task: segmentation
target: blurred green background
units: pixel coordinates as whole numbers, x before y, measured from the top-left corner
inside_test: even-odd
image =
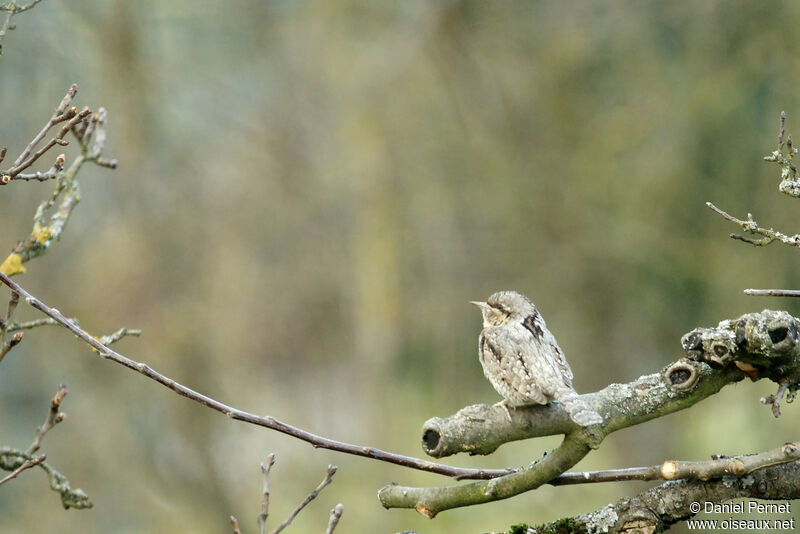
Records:
[[[449,415],[466,404],[498,401],[476,358],[480,315],[469,303],[500,289],[517,289],[534,299],[572,364],[579,392],[653,373],[681,355],[679,337],[690,329],[768,307],[800,313],[797,301],[745,297],[742,288],[800,286],[797,251],[778,245],[759,250],[726,237],[737,229],[703,206],[709,199],[730,213],[795,233],[800,203],[777,192],[778,167],[761,159],[775,148],[779,112],[788,111],[788,131],[800,132],[799,3],[789,1],[591,2],[283,2],[50,0],[15,18],[18,29],[5,38],[0,63],[0,141],[15,156],[41,127],[72,82],[80,84],[76,104],[109,109],[107,155],[121,162],[115,172],[87,165],[81,173],[83,198],[58,246],[30,264],[20,283],[97,335],[125,326],[143,328],[144,336],[119,343],[120,351],[224,402],[338,439],[420,457],[420,427],[428,417]],[[328,462],[340,467],[333,484],[296,519],[292,532],[322,532],[332,506],[345,503],[340,532],[480,532],[587,512],[648,486],[634,483],[541,489],[506,501],[443,513],[431,522],[412,511],[382,510],[374,494],[383,484],[445,485],[451,480],[318,449],[274,432],[230,421],[114,364],[103,362],[66,332],[53,328],[34,331],[0,365],[0,444],[27,447],[60,381],[70,388],[64,407],[70,418],[44,439],[48,460],[94,500],[94,510],[65,512],[40,471],[30,471],[0,488],[1,532],[229,532],[228,515],[237,515],[246,533],[256,532],[262,482],[258,462],[275,452],[270,518],[274,526],[322,479]],[[798,438],[797,406],[787,406],[778,421],[758,401],[774,385],[746,381],[685,412],[614,434],[576,468],[599,469],[758,451]],[[0,190],[1,248],[9,250],[30,232],[34,208],[52,191],[52,183],[14,183]],[[553,438],[506,445],[492,457],[446,459],[453,465],[497,467],[526,464],[559,442]],[[31,309],[19,309],[18,318],[38,317]]]

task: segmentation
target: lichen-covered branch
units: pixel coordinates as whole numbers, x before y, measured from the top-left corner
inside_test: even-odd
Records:
[[[10,276],[25,272],[24,263],[45,253],[60,238],[72,211],[81,199],[77,174],[84,163],[89,162],[112,168],[116,167],[116,161],[103,159],[102,154],[106,137],[105,126],[107,115],[103,107],[93,114],[88,107],[80,111],[75,107],[70,105],[77,93],[77,85],[73,84],[42,129],[18,156],[12,166],[0,173],[0,186],[18,179],[56,180],[56,188],[50,197],[39,205],[34,216],[33,229],[29,237],[18,244],[0,265],[0,272]],[[55,145],[63,146],[70,143],[65,137],[70,131],[80,146],[80,152],[67,167],[64,154],[58,155],[48,172],[28,174],[22,173]],[[58,125],[62,125],[57,132],[40,147],[36,148],[47,136],[49,131]],[[49,211],[54,208],[55,212],[48,216]]]
[[[86,493],[79,489],[72,489],[68,479],[62,474],[53,468],[46,462],[24,451],[6,447],[0,447],[0,469],[12,471],[27,463],[34,463],[43,470],[48,476],[50,488],[60,494],[62,503],[65,509],[73,508],[78,509],[87,509],[93,506]]]
[[[683,336],[681,341],[684,349],[692,360],[705,362],[717,368],[735,367],[754,380],[767,378],[778,384],[781,398],[788,389],[788,401],[791,401],[800,384],[800,321],[785,311],[765,310],[759,313],[752,313],[743,315],[737,319],[721,321],[717,327],[697,328]],[[772,411],[775,416],[779,416],[780,399],[777,395],[770,400],[761,401],[772,405]]]
[[[600,439],[616,430],[641,423],[689,407],[715,393],[727,384],[738,381],[748,376],[752,379],[769,378],[780,385],[779,394],[786,389],[792,394],[800,381],[800,322],[787,313],[767,310],[721,322],[717,327],[696,329],[682,337],[682,344],[689,358],[680,360],[665,368],[661,373],[642,377],[628,384],[613,384],[596,393],[583,397],[604,418]],[[563,448],[577,431],[562,407],[552,403],[546,406],[534,406],[516,410],[510,419],[500,414],[501,407],[471,406],[448,418],[428,420],[423,428],[423,446],[429,454],[438,457],[461,452],[488,454],[507,441],[560,433],[567,433],[564,445],[546,457],[544,461],[517,472],[484,482],[434,488],[415,488],[388,485],[378,495],[384,507],[412,507],[429,518],[445,509],[497,500],[530,490],[550,481],[570,467],[569,461],[583,456],[564,452]],[[672,462],[661,468],[692,475],[692,465]],[[567,466],[559,472],[546,470],[543,463],[554,458]],[[781,399],[777,396],[768,401],[777,407]]]
[[[725,385],[743,379],[742,373],[736,370],[718,372],[705,365],[684,358],[664,368],[661,372],[644,376],[625,384],[612,384],[600,391],[583,395],[586,402],[604,418],[603,430],[606,434],[687,408],[719,391]],[[424,423],[422,441],[425,452],[434,457],[443,457],[464,452],[471,454],[490,454],[503,444],[512,441],[572,432],[576,427],[562,407],[554,402],[549,404],[519,407],[513,411],[509,420],[501,406],[469,405],[448,418],[432,418]]]
[[[682,337],[682,343],[690,359],[680,360],[664,368],[660,373],[644,376],[626,384],[613,384],[600,391],[584,395],[586,402],[604,418],[604,431],[608,433],[689,407],[715,393],[727,384],[749,376],[754,379],[768,378],[778,383],[786,382],[790,393],[795,390],[800,377],[798,334],[800,327],[797,319],[785,312],[765,310],[761,313],[747,314],[733,320],[722,321],[717,327],[696,329]],[[473,454],[490,454],[505,442],[570,432],[576,428],[563,408],[555,403],[522,407],[512,410],[510,420],[501,406],[471,405],[446,418],[432,418],[423,425],[422,442],[425,453],[438,458],[462,452]]]
[[[779,190],[788,195],[795,197],[800,197],[800,179],[798,179],[798,170],[796,166],[793,162],[793,157],[799,150],[793,146],[792,135],[785,136],[785,126],[786,116],[785,112],[781,112],[780,121],[780,128],[778,136],[778,148],[769,155],[764,157],[764,161],[775,162],[781,167],[781,181],[779,185]]]
[[[670,481],[632,497],[625,497],[594,512],[534,527],[516,525],[514,531],[529,534],[560,532],[663,532],[676,523],[689,519],[699,512],[705,510],[706,503],[723,503],[732,499],[745,498],[785,501],[800,498],[800,461],[791,461],[759,470],[744,476],[722,476],[707,480],[697,479]],[[795,444],[788,444],[781,449],[795,449]]]
[[[581,429],[566,436],[561,445],[538,461],[523,469],[514,473],[486,481],[479,481],[456,485],[426,488],[407,487],[393,484],[384,487],[377,494],[382,505],[387,508],[412,508],[428,518],[432,518],[442,511],[459,507],[474,505],[508,498],[539,487],[553,479],[580,461],[597,443],[594,439],[588,440]]]
[[[475,454],[488,454],[507,441],[564,433],[568,434],[563,445],[537,463],[523,470],[485,482],[434,488],[413,488],[387,485],[378,495],[384,506],[414,508],[428,518],[443,510],[507,498],[536,488],[553,480],[580,460],[590,449],[564,449],[577,430],[564,409],[555,403],[544,406],[534,406],[515,409],[510,420],[502,414],[502,407],[481,405],[468,407],[446,419],[432,418],[423,427],[423,446],[429,454],[438,457],[464,452]],[[596,393],[583,396],[587,401],[605,420],[599,432],[604,436],[616,430],[644,422],[688,407],[717,392],[725,385],[742,379],[743,375],[737,368],[715,371],[705,364],[684,359],[669,366],[660,373],[641,377],[630,384],[614,384]]]
[[[65,509],[72,508],[81,509],[92,508],[92,504],[85,492],[80,489],[72,489],[68,479],[45,461],[45,455],[34,456],[41,446],[41,441],[46,433],[66,418],[65,414],[59,410],[67,391],[66,386],[60,385],[50,404],[50,409],[43,425],[38,427],[32,444],[24,451],[8,447],[0,447],[0,469],[11,471],[10,475],[4,478],[2,482],[12,479],[24,470],[37,466],[47,473],[51,489],[60,493],[62,504]]]
[[[800,235],[796,234],[791,236],[780,232],[770,228],[761,227],[753,218],[752,214],[748,213],[747,220],[741,220],[716,207],[713,203],[707,201],[706,205],[711,209],[719,214],[724,218],[738,225],[748,234],[762,236],[759,238],[752,238],[737,234],[730,234],[731,238],[738,240],[757,246],[765,246],[777,241],[793,246],[800,246]]]
[[[777,163],[781,168],[781,181],[779,185],[779,191],[794,197],[800,197],[800,180],[797,167],[793,162],[793,158],[799,149],[794,147],[791,135],[786,136],[785,123],[787,114],[781,113],[777,148],[769,155],[764,157],[764,160]],[[792,246],[800,246],[800,234],[789,235],[771,228],[761,227],[753,218],[752,214],[748,213],[746,220],[738,219],[708,201],[706,205],[727,220],[741,227],[746,234],[759,237],[749,237],[739,234],[730,234],[731,238],[745,242],[755,246],[765,246],[777,241]]]
[[[22,464],[6,476],[0,479],[0,485],[1,485],[14,479],[22,472],[33,467],[42,463],[46,459],[46,455],[42,455],[35,458],[29,460],[25,460]]]

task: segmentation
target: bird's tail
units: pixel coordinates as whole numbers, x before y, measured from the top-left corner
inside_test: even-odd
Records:
[[[563,396],[559,396],[558,402],[562,404],[568,413],[571,419],[577,424],[584,427],[603,423],[603,418],[580,396],[575,391],[571,391]]]

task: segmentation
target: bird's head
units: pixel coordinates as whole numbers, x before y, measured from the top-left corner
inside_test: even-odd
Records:
[[[484,327],[491,326],[499,326],[504,324],[510,319],[517,319],[521,320],[535,313],[536,309],[532,302],[526,296],[514,291],[501,291],[493,294],[484,302],[472,301],[471,303],[479,307],[482,313]]]

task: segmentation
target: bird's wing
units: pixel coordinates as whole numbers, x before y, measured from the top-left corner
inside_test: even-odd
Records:
[[[481,361],[485,375],[500,394],[513,405],[536,404],[546,404],[549,400],[538,383],[536,360],[530,357],[531,347],[527,346],[526,341],[518,336],[501,335],[497,331],[485,332],[480,337],[480,353]]]
[[[555,338],[546,326],[543,318],[538,311],[524,319],[522,325],[533,337],[532,343],[535,345],[535,350],[540,352],[552,354],[558,370],[565,384],[571,388],[572,384],[573,374],[571,369],[562,350],[559,346]]]

